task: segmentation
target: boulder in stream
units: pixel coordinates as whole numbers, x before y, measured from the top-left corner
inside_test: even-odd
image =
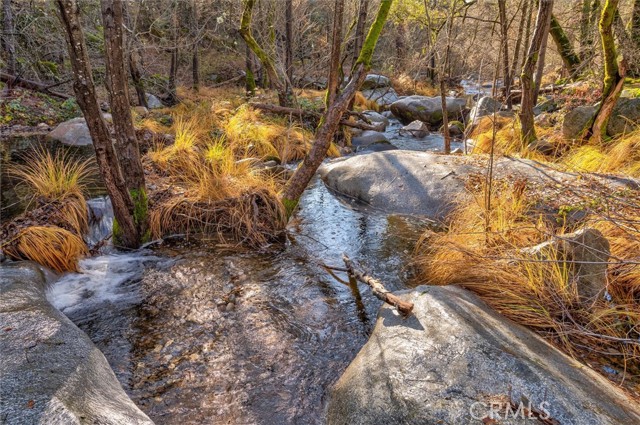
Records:
[[[418,120],[416,120],[403,127],[399,130],[399,134],[405,136],[410,136],[418,138],[423,138],[429,134],[429,129],[425,123]]]
[[[413,95],[402,98],[391,104],[390,108],[393,114],[404,124],[408,124],[416,120],[422,121],[432,126],[436,126],[442,122],[443,116],[442,102],[440,97],[430,97],[418,95]],[[446,97],[447,114],[450,119],[461,119],[466,105],[466,100],[461,98]]]
[[[70,424],[133,425],[154,424],[151,420],[132,402],[122,388],[104,356],[85,334],[64,315],[50,304],[45,297],[45,281],[43,273],[35,263],[17,262],[1,265],[0,270],[0,324],[2,331],[0,374],[0,416],[4,423],[19,424],[66,425]]]
[[[421,286],[400,295],[406,300],[414,303],[414,314],[405,320],[388,304],[381,307],[372,336],[335,385],[330,396],[327,421],[328,425],[421,424],[528,424],[536,423],[571,424],[618,425],[640,423],[640,407],[602,376],[559,351],[534,333],[499,315],[474,294],[458,287]],[[539,416],[530,418],[527,412],[534,412]]]
[[[66,146],[75,147],[92,150],[93,148],[92,139],[84,117],[78,117],[61,123],[54,128],[51,132],[47,134],[47,139],[56,141]],[[107,122],[112,122],[112,115],[106,113],[102,115]]]
[[[471,109],[470,116],[470,122],[475,124],[479,118],[486,116],[491,115],[501,110],[503,106],[499,101],[489,96],[486,96],[479,99],[475,106]]]

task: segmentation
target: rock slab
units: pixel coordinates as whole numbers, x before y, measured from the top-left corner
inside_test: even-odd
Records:
[[[497,314],[475,295],[458,287],[435,287],[419,286],[414,291],[402,293],[403,298],[414,303],[414,315],[404,320],[388,305],[381,308],[373,334],[331,391],[327,419],[328,425],[421,424],[530,424],[543,422],[516,411],[520,407],[528,408],[529,404],[552,423],[583,425],[618,425],[640,423],[640,407],[601,376],[560,352],[535,334]],[[508,410],[510,401],[516,406]]]
[[[417,95],[403,97],[391,104],[390,109],[393,114],[405,125],[417,120],[422,121],[432,126],[436,126],[442,122],[443,116],[442,102],[440,97],[429,97]],[[456,120],[461,118],[466,105],[466,100],[461,98],[446,97],[446,106],[448,117]]]
[[[81,330],[76,327],[66,316],[52,306],[45,297],[45,281],[42,271],[33,262],[4,263],[0,269],[0,326],[2,330],[0,346],[0,413],[3,423],[18,424],[67,425],[71,424],[130,425],[154,424],[129,398],[122,388],[104,356]]]

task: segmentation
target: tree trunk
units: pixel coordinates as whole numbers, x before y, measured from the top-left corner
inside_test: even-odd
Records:
[[[301,164],[287,183],[280,196],[287,212],[287,216],[291,215],[298,203],[300,197],[325,157],[334,135],[339,125],[340,121],[350,102],[361,85],[371,67],[371,61],[378,39],[387,19],[393,0],[381,0],[380,6],[375,19],[364,42],[349,82],[345,88],[332,105],[326,110],[316,134],[313,145]]]
[[[351,65],[352,69],[350,75],[351,76],[354,68],[359,56],[360,50],[361,50],[365,35],[365,29],[367,17],[368,8],[369,4],[369,0],[360,0],[359,4],[357,21],[356,22],[356,28],[354,36],[353,48],[352,57],[352,61]],[[354,105],[355,101],[355,96],[350,102],[348,106],[348,110],[353,110]]]
[[[619,2],[619,0],[606,0],[603,7],[599,23],[599,29],[603,50],[604,74],[601,105],[595,117],[589,132],[592,140],[598,143],[604,141],[607,137],[607,125],[613,110],[622,90],[624,83],[624,77],[626,70],[626,66],[623,60],[619,68],[617,61],[617,53],[613,31],[613,25]]]
[[[254,63],[251,49],[245,43],[245,89],[247,96],[251,97],[255,95],[256,87],[256,83],[254,71]]]
[[[511,88],[511,73],[509,61],[508,44],[508,25],[506,13],[506,0],[498,0],[499,16],[501,35],[501,45],[503,60],[503,76],[504,90],[507,107],[510,111],[512,109]]]
[[[192,87],[196,92],[199,91],[200,85],[199,54],[199,37],[198,16],[197,1],[193,0],[192,5],[192,26],[193,30],[192,35],[193,40],[192,65]]]
[[[140,155],[138,143],[131,115],[129,98],[127,73],[125,64],[123,22],[123,5],[122,0],[101,0],[102,18],[104,30],[106,73],[106,83],[108,88],[111,111],[112,111],[118,159],[122,174],[133,203],[134,222],[136,226],[136,232],[137,244],[143,242],[143,237],[148,227],[148,209],[144,175]],[[117,244],[122,237],[114,231],[114,240]]]
[[[3,0],[3,23],[2,46],[6,59],[6,72],[11,75],[17,75],[17,70],[15,54],[15,30],[13,20],[13,15],[12,11],[11,0]],[[9,92],[11,89],[11,83],[7,83]]]
[[[330,65],[325,103],[328,109],[334,102],[338,95],[339,86],[341,49],[342,39],[344,0],[335,0],[334,5],[334,14],[332,32],[332,45],[330,59]]]
[[[527,59],[527,49],[530,47],[531,28],[533,12],[534,8],[532,3],[528,13],[526,26],[525,27],[525,37],[523,45],[523,54],[522,61],[520,65],[520,69],[522,70]]]
[[[593,36],[595,24],[595,20],[599,9],[600,9],[600,0],[583,0],[583,5],[581,14],[580,35],[580,56],[582,60],[589,60],[593,55],[594,38]]]
[[[631,21],[631,37],[635,45],[634,48],[640,50],[640,0],[634,0]]]
[[[172,15],[172,40],[170,65],[168,83],[167,103],[170,105],[176,105],[179,101],[177,94],[177,76],[179,64],[178,35],[178,26],[179,22],[178,17],[178,2],[174,0]]]
[[[285,3],[285,72],[289,84],[292,84],[293,80],[293,11],[292,0],[286,0]]]
[[[548,41],[550,31],[551,23],[552,11],[553,5],[551,8],[551,13],[546,17],[545,30],[543,37],[542,44],[540,48],[537,64],[537,70],[535,80],[534,102],[536,102],[538,97],[542,82],[542,78],[544,73],[544,69],[546,61],[546,56]]]
[[[555,16],[552,14],[550,29],[550,33],[556,45],[565,67],[571,80],[575,80],[578,76],[578,72],[580,68],[581,61],[577,54],[576,54],[571,41]]]
[[[129,28],[132,33],[129,38],[127,53],[128,56],[129,70],[136,93],[138,101],[138,105],[143,107],[148,108],[148,104],[146,98],[146,94],[143,81],[142,80],[142,76],[136,56],[135,46],[137,43],[134,28]],[[122,4],[125,20],[127,27],[131,27],[131,19],[128,11],[126,2]]]
[[[548,34],[547,25],[552,13],[553,5],[553,0],[540,0],[534,33],[532,38],[521,74],[522,92],[522,99],[520,116],[521,132],[521,137],[524,147],[537,138],[535,133],[533,109],[536,101],[534,77],[537,62],[542,46],[545,34]]]
[[[444,154],[451,154],[451,138],[449,130],[448,117],[446,97],[446,87],[444,77],[443,79],[444,74],[442,74],[440,78],[441,105],[443,113],[443,125],[444,147]]]
[[[518,34],[517,36],[511,68],[511,80],[513,83],[515,75],[517,75],[518,71],[520,52],[522,47],[524,30],[528,19],[530,19],[531,13],[530,7],[531,1],[524,0],[523,8],[518,30]]]
[[[121,172],[121,168],[106,124],[102,116],[95,90],[88,54],[80,21],[79,10],[76,0],[56,0],[60,13],[60,17],[67,36],[69,55],[73,70],[74,78],[74,90],[76,98],[86,120],[96,153],[96,157],[100,172],[112,203],[115,217],[114,225],[121,236],[120,242],[124,247],[135,248],[139,246],[140,238],[134,219],[134,205]]]
[[[253,36],[251,30],[251,25],[253,9],[256,0],[244,0],[244,8],[242,16],[241,25],[239,31],[246,43],[260,61],[266,72],[266,74],[271,84],[277,92],[280,106],[291,107],[296,103],[292,92],[285,82],[283,77],[277,71],[274,61],[271,57],[257,42]]]

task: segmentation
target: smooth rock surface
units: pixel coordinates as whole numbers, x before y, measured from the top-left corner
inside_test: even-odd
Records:
[[[68,318],[49,303],[45,296],[45,279],[37,264],[26,262],[14,262],[0,266],[0,326],[2,330],[0,348],[0,416],[4,424],[34,424],[51,425],[86,424],[117,425],[149,424],[153,423],[129,398],[123,390],[105,358],[84,333],[73,324]]]
[[[385,116],[383,114],[377,113],[379,112],[368,110],[370,111],[364,111],[362,114],[373,124],[379,123],[383,123],[386,128],[389,124],[389,119]]]
[[[362,91],[363,96],[367,99],[375,101],[379,106],[387,107],[388,106],[395,102],[400,98],[395,90],[391,87],[380,87],[382,88],[371,89]]]
[[[620,98],[613,110],[612,115],[607,126],[607,135],[612,137],[633,131],[640,119],[640,98]],[[578,137],[597,112],[597,106],[582,106],[569,111],[564,117],[562,129],[563,136],[567,139],[574,139]]]
[[[148,93],[146,93],[146,97],[147,103],[149,109],[157,109],[165,107],[158,97],[152,94]]]
[[[585,130],[589,122],[593,117],[598,109],[594,106],[578,106],[564,115],[562,127],[562,134],[565,139],[575,139]]]
[[[380,88],[391,87],[391,80],[387,77],[382,75],[374,74],[368,74],[365,79],[361,86],[361,90],[367,90]]]
[[[395,116],[404,124],[408,124],[416,120],[422,121],[432,126],[436,126],[442,122],[443,114],[441,99],[440,97],[429,97],[417,95],[402,98],[391,104],[390,109]],[[466,104],[466,100],[461,98],[446,97],[446,102],[448,117],[451,119],[460,119]]]
[[[92,139],[84,117],[78,117],[61,123],[54,128],[51,132],[47,134],[47,139],[57,141],[66,146],[86,148],[93,148]],[[106,113],[102,115],[107,122],[111,122],[112,118],[111,114]]]
[[[423,138],[429,134],[429,129],[425,123],[421,121],[416,120],[398,130],[400,135],[416,137],[417,138]]]
[[[414,315],[404,320],[387,304],[380,309],[375,328],[369,340],[335,385],[330,396],[327,421],[328,425],[427,424],[524,424],[544,423],[535,418],[529,419],[521,412],[514,418],[518,407],[530,405],[550,420],[563,425],[623,425],[640,423],[640,407],[600,375],[560,352],[535,334],[497,314],[475,295],[458,287],[431,287],[421,286],[410,292],[405,291],[401,297],[414,303]],[[510,402],[516,406],[509,413]],[[495,403],[492,415],[490,403]]]
[[[370,130],[366,130],[361,133],[357,136],[352,138],[351,142],[353,147],[356,148],[367,146],[372,144],[384,142],[388,142],[388,140],[384,133]]]
[[[493,114],[501,109],[503,105],[500,102],[493,98],[488,96],[486,96],[479,99],[475,106],[471,109],[470,116],[470,122],[475,123],[479,118]]]

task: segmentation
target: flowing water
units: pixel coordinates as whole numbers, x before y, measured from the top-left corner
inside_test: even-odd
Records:
[[[131,253],[112,252],[83,260],[80,273],[65,275],[52,286],[48,294],[50,301],[84,330],[105,355],[123,386],[133,400],[158,424],[250,423],[271,424],[299,423],[304,424],[324,423],[324,414],[329,390],[366,341],[374,323],[380,303],[366,287],[349,282],[344,273],[336,273],[343,282],[334,279],[321,264],[340,265],[343,252],[362,263],[391,290],[406,288],[412,274],[407,262],[417,238],[428,224],[420,220],[363,209],[331,194],[320,180],[315,180],[304,194],[300,209],[291,221],[287,243],[261,252],[241,252],[168,243]],[[96,198],[90,202],[94,224],[87,240],[93,244],[109,234],[112,217],[106,198]],[[434,149],[427,141],[412,145],[421,150]]]

